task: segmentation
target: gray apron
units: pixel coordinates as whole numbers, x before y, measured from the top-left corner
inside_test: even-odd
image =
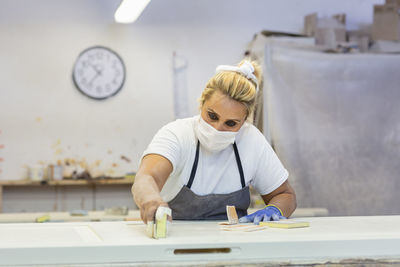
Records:
[[[201,196],[196,194],[190,189],[194,180],[197,168],[199,157],[199,148],[200,144],[198,141],[197,145],[195,158],[188,183],[189,184],[183,186],[179,193],[168,204],[172,211],[172,218],[175,220],[227,220],[226,205],[231,205],[235,206],[239,218],[243,216],[247,215],[247,210],[250,204],[250,194],[249,187],[245,185],[245,181],[242,167],[236,143],[233,144],[234,151],[242,185],[242,189],[228,194],[212,194]]]

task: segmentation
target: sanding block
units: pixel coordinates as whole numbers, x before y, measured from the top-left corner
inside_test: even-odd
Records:
[[[287,220],[280,220],[278,221],[274,221],[260,222],[259,225],[264,226],[266,226],[274,228],[287,228],[285,229],[296,228],[309,227],[310,225],[310,223],[305,221]]]
[[[155,220],[153,221],[148,222],[147,225],[146,231],[148,236],[156,239],[160,238],[164,238],[167,237],[170,221],[168,220],[168,216],[171,216],[172,212],[170,208],[159,206],[155,214]]]
[[[226,222],[220,222],[217,224],[222,225],[233,225],[238,224],[239,221],[235,206],[226,205],[226,210],[228,221]]]
[[[39,223],[48,222],[50,219],[50,215],[46,214],[45,215],[39,216],[34,220]]]
[[[235,206],[231,206],[227,205],[226,208],[227,215],[229,224],[237,224],[239,221]]]

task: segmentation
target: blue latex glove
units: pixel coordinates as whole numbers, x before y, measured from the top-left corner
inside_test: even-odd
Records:
[[[258,225],[260,221],[278,221],[281,219],[286,219],[286,217],[282,216],[282,214],[281,210],[277,207],[273,205],[268,205],[263,209],[259,210],[249,215],[241,217],[239,220],[240,223],[254,222],[254,224]]]

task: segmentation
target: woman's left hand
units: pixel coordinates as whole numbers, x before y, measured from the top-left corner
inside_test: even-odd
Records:
[[[254,224],[259,224],[260,221],[277,221],[281,219],[285,219],[292,214],[296,207],[296,197],[294,191],[287,180],[276,189],[268,194],[260,196],[263,198],[264,202],[269,204],[265,208],[257,211],[249,215],[243,217],[238,220],[242,223],[249,222],[254,222]]]
[[[273,205],[268,205],[268,206],[249,215],[241,217],[238,222],[242,223],[253,222],[258,225],[260,221],[278,221],[281,219],[287,219],[282,214],[279,208]]]

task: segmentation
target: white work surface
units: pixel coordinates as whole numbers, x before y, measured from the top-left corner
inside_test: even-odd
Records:
[[[145,264],[178,264],[183,262],[200,263],[240,262],[245,263],[252,262],[308,263],[338,262],[344,259],[368,259],[400,262],[400,216],[373,216],[369,217],[330,217],[298,218],[294,220],[305,220],[310,222],[310,228],[284,229],[270,228],[254,232],[234,232],[222,231],[217,222],[192,222],[174,221],[167,239],[149,239],[145,234],[145,224],[138,222],[97,222],[0,224],[0,265],[17,265],[36,264],[40,265],[69,264]],[[213,249],[226,249],[219,253],[195,253],[186,250],[181,254],[176,254],[178,249]]]
[[[108,214],[104,211],[89,211],[87,215],[83,216],[74,216],[69,213],[71,212],[46,212],[24,213],[0,213],[0,223],[21,223],[36,222],[37,218],[45,215],[49,215],[49,222],[72,222],[95,221],[112,221],[135,220],[140,220],[140,214],[139,210],[129,210],[129,213],[126,215],[114,215]],[[328,215],[328,210],[324,208],[297,208],[291,216],[291,218],[300,217],[319,217]],[[249,209],[248,212],[249,214],[258,210],[256,209]]]

